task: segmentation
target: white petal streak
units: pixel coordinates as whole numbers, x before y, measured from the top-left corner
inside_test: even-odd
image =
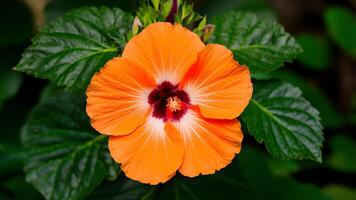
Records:
[[[150,136],[155,138],[158,139],[164,139],[163,137],[165,136],[164,125],[164,123],[162,119],[158,119],[152,116],[152,114],[150,114],[145,125],[145,129]]]
[[[173,73],[163,72],[161,73],[157,73],[159,74],[155,77],[157,84],[161,84],[162,82],[167,81],[171,82],[173,84],[178,84],[179,82],[177,81],[179,81],[177,77],[178,77],[178,75]]]
[[[187,92],[190,98],[190,103],[193,105],[197,105],[203,102],[202,99],[199,98],[199,96],[201,93],[196,89],[197,87],[190,82],[189,83],[188,82],[184,88],[184,91]]]
[[[179,122],[174,122],[172,123],[178,130],[181,134],[182,137],[184,141],[184,143],[191,142],[192,138],[192,134],[193,135],[198,138],[203,142],[205,143],[203,139],[202,139],[197,131],[198,128],[202,128],[201,127],[199,120],[200,120],[196,113],[195,114],[192,110],[188,110],[186,114],[183,116]]]

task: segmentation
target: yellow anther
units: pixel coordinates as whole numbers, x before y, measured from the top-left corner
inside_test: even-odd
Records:
[[[169,97],[167,100],[167,104],[166,106],[173,112],[175,112],[181,110],[181,100],[176,96],[172,97]]]

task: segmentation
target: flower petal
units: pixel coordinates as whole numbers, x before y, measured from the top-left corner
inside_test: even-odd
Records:
[[[148,102],[148,97],[150,90],[155,87],[155,83],[153,79],[145,70],[123,58],[114,58],[103,67],[99,73],[95,74],[87,90],[87,105],[86,110],[91,119],[91,123],[94,128],[102,134],[111,135],[121,135],[128,134],[135,130],[138,126],[143,124],[147,117],[150,111],[150,106]]]
[[[183,161],[179,169],[180,173],[186,176],[193,177],[201,174],[205,175],[214,173],[215,171],[223,168],[231,162],[235,155],[235,154],[240,152],[243,135],[240,124],[236,119],[230,120],[217,120],[204,118],[196,108],[188,111],[184,117],[180,121],[173,124],[181,134],[183,138],[185,150]]]
[[[182,139],[177,131],[170,124],[166,124],[161,120],[151,117],[149,117],[146,123],[135,130],[132,134],[123,136],[111,136],[109,139],[109,147],[111,155],[117,163],[122,163],[121,167],[127,177],[145,183],[154,184],[163,183],[170,179],[176,172],[182,161],[184,151]]]
[[[131,39],[125,47],[122,56],[127,58],[146,69],[153,74],[155,79],[158,84],[164,81],[169,81],[177,85],[181,79],[189,68],[196,60],[198,54],[205,46],[197,35],[179,24],[173,25],[169,23],[157,22],[147,27],[139,34]]]
[[[232,52],[223,46],[215,44],[208,44],[203,51],[199,53],[197,61],[189,70],[182,80],[179,87],[187,92],[191,99],[191,104],[195,105],[199,105],[201,112],[204,117],[216,119],[233,119],[239,116],[248,104],[252,94],[252,85],[249,71],[247,67],[239,65],[233,58]]]

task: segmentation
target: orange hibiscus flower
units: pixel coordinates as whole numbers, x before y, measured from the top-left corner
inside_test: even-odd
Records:
[[[91,119],[92,126],[102,134],[109,135],[109,148],[111,155],[117,163],[121,163],[121,168],[128,177],[143,183],[156,184],[165,182],[175,175],[177,170],[185,176],[193,177],[202,174],[211,174],[229,164],[236,154],[240,152],[243,136],[239,121],[236,119],[248,104],[252,94],[252,87],[249,71],[247,67],[239,65],[233,58],[232,52],[223,46],[216,44],[204,45],[196,34],[178,24],[174,25],[167,23],[159,22],[149,26],[128,42],[121,57],[117,57],[111,60],[93,77],[87,91],[87,112]]]

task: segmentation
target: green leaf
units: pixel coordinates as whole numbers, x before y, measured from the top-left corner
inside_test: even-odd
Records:
[[[21,74],[18,73],[4,67],[0,67],[0,109],[1,109],[3,102],[8,99],[14,96],[18,91],[22,82],[22,78]]]
[[[329,139],[330,143],[331,152],[328,158],[327,163],[330,167],[339,171],[346,172],[356,172],[356,141],[351,137],[346,136],[341,134],[338,134]]]
[[[272,156],[281,159],[305,159],[307,158],[321,162],[321,147],[324,139],[320,122],[319,113],[316,109],[312,107],[308,101],[303,98],[300,90],[288,83],[256,83],[254,87],[255,91],[253,97],[248,106],[242,115],[242,120],[247,126],[249,133],[254,136],[256,140],[260,143],[264,142],[267,149]]]
[[[324,19],[326,27],[330,36],[334,41],[338,45],[348,53],[356,59],[356,18],[352,11],[346,8],[342,7],[329,7],[324,14]]]
[[[318,71],[327,69],[330,65],[332,61],[332,58],[331,47],[326,38],[309,34],[301,34],[296,37],[297,40],[304,50],[304,52],[303,53],[299,55],[298,60],[300,62],[306,67]]]
[[[328,196],[333,200],[355,200],[356,198],[356,192],[354,188],[350,188],[345,186],[339,185],[329,185],[324,188],[323,189],[324,193]]]
[[[212,37],[210,42],[222,44],[229,48],[233,53],[237,61],[241,64],[247,65],[250,69],[252,73],[271,71],[282,66],[284,62],[291,62],[302,50],[293,37],[284,31],[283,27],[273,20],[262,18],[247,12],[230,12],[230,13],[214,18],[211,23],[215,24],[215,32]]]
[[[131,16],[116,8],[110,9],[106,7],[85,7],[70,12],[61,18],[52,22],[47,26],[33,39],[33,43],[25,52],[20,62],[15,68],[16,70],[28,73],[41,78],[49,79],[58,86],[64,86],[75,89],[83,89],[87,87],[94,73],[98,71],[107,61],[118,54],[125,43],[125,35],[130,29],[132,22]]]
[[[292,85],[296,86],[301,89],[305,98],[309,100],[312,105],[320,111],[320,115],[321,121],[323,126],[327,128],[334,128],[332,129],[340,128],[344,123],[344,117],[337,110],[333,103],[325,93],[312,82],[307,80],[296,73],[288,70],[277,70],[272,72],[260,74],[255,74],[254,77],[256,79],[263,80],[276,79],[291,83]]]
[[[25,166],[26,180],[34,185],[42,194],[47,199],[55,200],[56,199],[82,199],[96,186],[104,179],[115,179],[119,170],[118,167],[113,161],[108,153],[106,136],[97,134],[91,127],[85,111],[85,95],[80,93],[71,93],[50,87],[43,93],[40,103],[33,110],[23,130],[23,141],[29,153]]]

